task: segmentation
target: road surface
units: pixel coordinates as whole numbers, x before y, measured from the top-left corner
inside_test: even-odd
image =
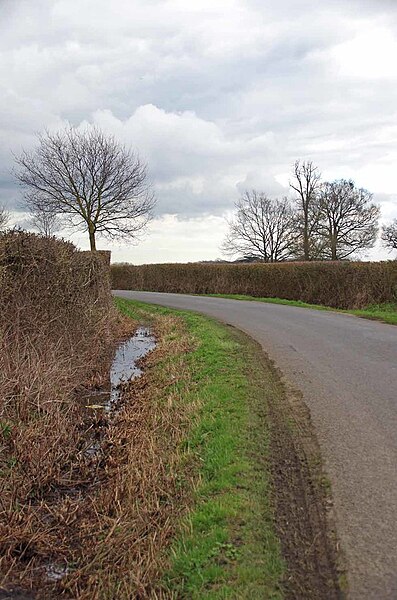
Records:
[[[242,330],[258,341],[294,387],[300,389],[309,408],[332,485],[336,514],[338,534],[347,562],[350,598],[356,600],[397,600],[397,327],[338,313],[256,302],[160,293],[117,291],[116,295],[175,308],[193,310],[217,318]]]

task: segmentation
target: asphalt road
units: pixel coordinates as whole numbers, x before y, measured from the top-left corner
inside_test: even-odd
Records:
[[[397,327],[342,314],[255,302],[159,293],[116,291],[116,295],[180,309],[189,309],[209,315],[237,327],[258,341],[283,373],[286,380],[301,391],[311,413],[332,485],[339,538],[346,558],[350,592],[349,597],[355,600],[372,600],[397,599]]]

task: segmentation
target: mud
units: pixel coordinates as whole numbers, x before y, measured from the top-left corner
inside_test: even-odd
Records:
[[[82,420],[80,426],[83,432],[81,446],[78,451],[82,467],[81,478],[78,474],[76,486],[40,488],[36,497],[30,498],[30,504],[39,507],[48,504],[56,507],[69,499],[75,504],[83,504],[86,497],[101,485],[105,471],[107,458],[106,434],[110,424],[114,422],[123,405],[124,399],[123,391],[128,389],[131,394],[130,383],[144,373],[144,359],[156,346],[156,339],[149,329],[140,326],[131,337],[120,343],[116,350],[103,387],[77,389],[75,398],[82,408]],[[29,563],[36,560],[36,577],[42,581],[44,587],[40,590],[35,589],[31,591],[18,586],[0,587],[0,600],[29,600],[54,597],[47,586],[61,581],[69,574],[70,568],[57,557],[50,557],[44,562],[36,555],[33,547],[16,546],[12,554],[19,556],[22,563]],[[47,526],[53,521],[56,527],[56,519],[46,515],[41,517]]]
[[[35,600],[36,596],[26,592],[22,590],[9,590],[1,589],[0,587],[0,600]]]
[[[276,530],[281,541],[282,551],[287,567],[287,576],[284,583],[286,599],[308,600],[313,599],[339,600],[346,597],[340,586],[342,571],[337,549],[337,543],[332,513],[332,503],[327,479],[323,470],[319,447],[310,418],[310,413],[297,392],[285,388],[285,393],[268,403],[268,414],[271,425],[271,444],[270,455]]]

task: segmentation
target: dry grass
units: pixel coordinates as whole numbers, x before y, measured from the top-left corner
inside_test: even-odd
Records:
[[[188,502],[184,486],[179,486],[177,466],[183,458],[179,449],[184,424],[188,419],[189,406],[182,409],[180,401],[184,386],[191,384],[184,358],[192,343],[180,320],[172,317],[153,320],[158,344],[154,353],[146,358],[147,373],[134,384],[124,389],[122,410],[112,416],[100,409],[87,408],[91,388],[106,387],[115,336],[121,337],[134,330],[136,323],[115,316],[101,265],[97,258],[77,254],[70,245],[14,233],[0,241],[0,262],[2,272],[1,369],[0,391],[2,400],[0,416],[1,483],[0,510],[0,587],[34,594],[38,589],[40,598],[78,598],[82,600],[146,598],[161,598],[162,592],[154,589],[165,560],[163,550],[169,543],[178,514]],[[84,265],[70,277],[69,272],[81,258]],[[99,451],[93,453],[88,450],[99,441]],[[149,369],[156,361],[156,378]]]
[[[83,599],[106,598],[128,599],[135,598],[162,598],[161,591],[154,591],[166,559],[164,550],[168,547],[180,514],[188,501],[186,486],[178,486],[178,474],[181,461],[180,442],[184,434],[184,424],[188,423],[188,406],[182,409],[181,396],[184,387],[192,384],[183,357],[191,343],[180,320],[169,317],[155,320],[154,326],[158,342],[156,350],[146,360],[146,374],[137,382],[125,390],[123,409],[107,431],[104,444],[103,471],[104,478],[98,492],[90,495],[91,518],[86,519],[78,554],[75,558],[79,568],[62,582],[62,586],[71,596]],[[156,362],[156,377],[152,376],[150,368]],[[89,550],[84,542],[87,538],[93,542]],[[160,367],[163,358],[167,357],[166,366]]]
[[[79,253],[71,244],[22,232],[13,231],[0,236],[0,468],[2,491],[0,498],[0,586],[16,585],[29,589],[43,577],[55,554],[63,559],[68,545],[62,532],[66,528],[70,529],[68,536],[73,539],[73,521],[76,511],[70,508],[74,499],[93,479],[93,470],[81,456],[91,424],[83,415],[84,405],[78,401],[76,391],[79,386],[87,386],[100,380],[111,357],[117,326],[110,295],[107,257]]]

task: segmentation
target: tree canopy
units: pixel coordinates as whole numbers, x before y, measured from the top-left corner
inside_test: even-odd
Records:
[[[18,168],[16,172],[16,177],[25,189],[25,201],[33,214],[54,215],[60,216],[63,221],[88,232],[91,250],[96,250],[96,234],[112,239],[119,238],[130,240],[142,232],[151,217],[151,212],[155,202],[148,179],[146,164],[142,162],[136,154],[117,141],[114,136],[106,135],[97,127],[88,127],[83,130],[70,127],[54,133],[47,131],[38,137],[38,147],[32,151],[24,151],[17,159]]]
[[[254,259],[269,262],[274,262],[289,259],[292,255],[293,221],[291,207],[287,199],[272,199],[254,190],[246,193],[236,202],[236,217],[229,222],[229,232],[223,244],[225,254],[237,254],[246,260]]]

